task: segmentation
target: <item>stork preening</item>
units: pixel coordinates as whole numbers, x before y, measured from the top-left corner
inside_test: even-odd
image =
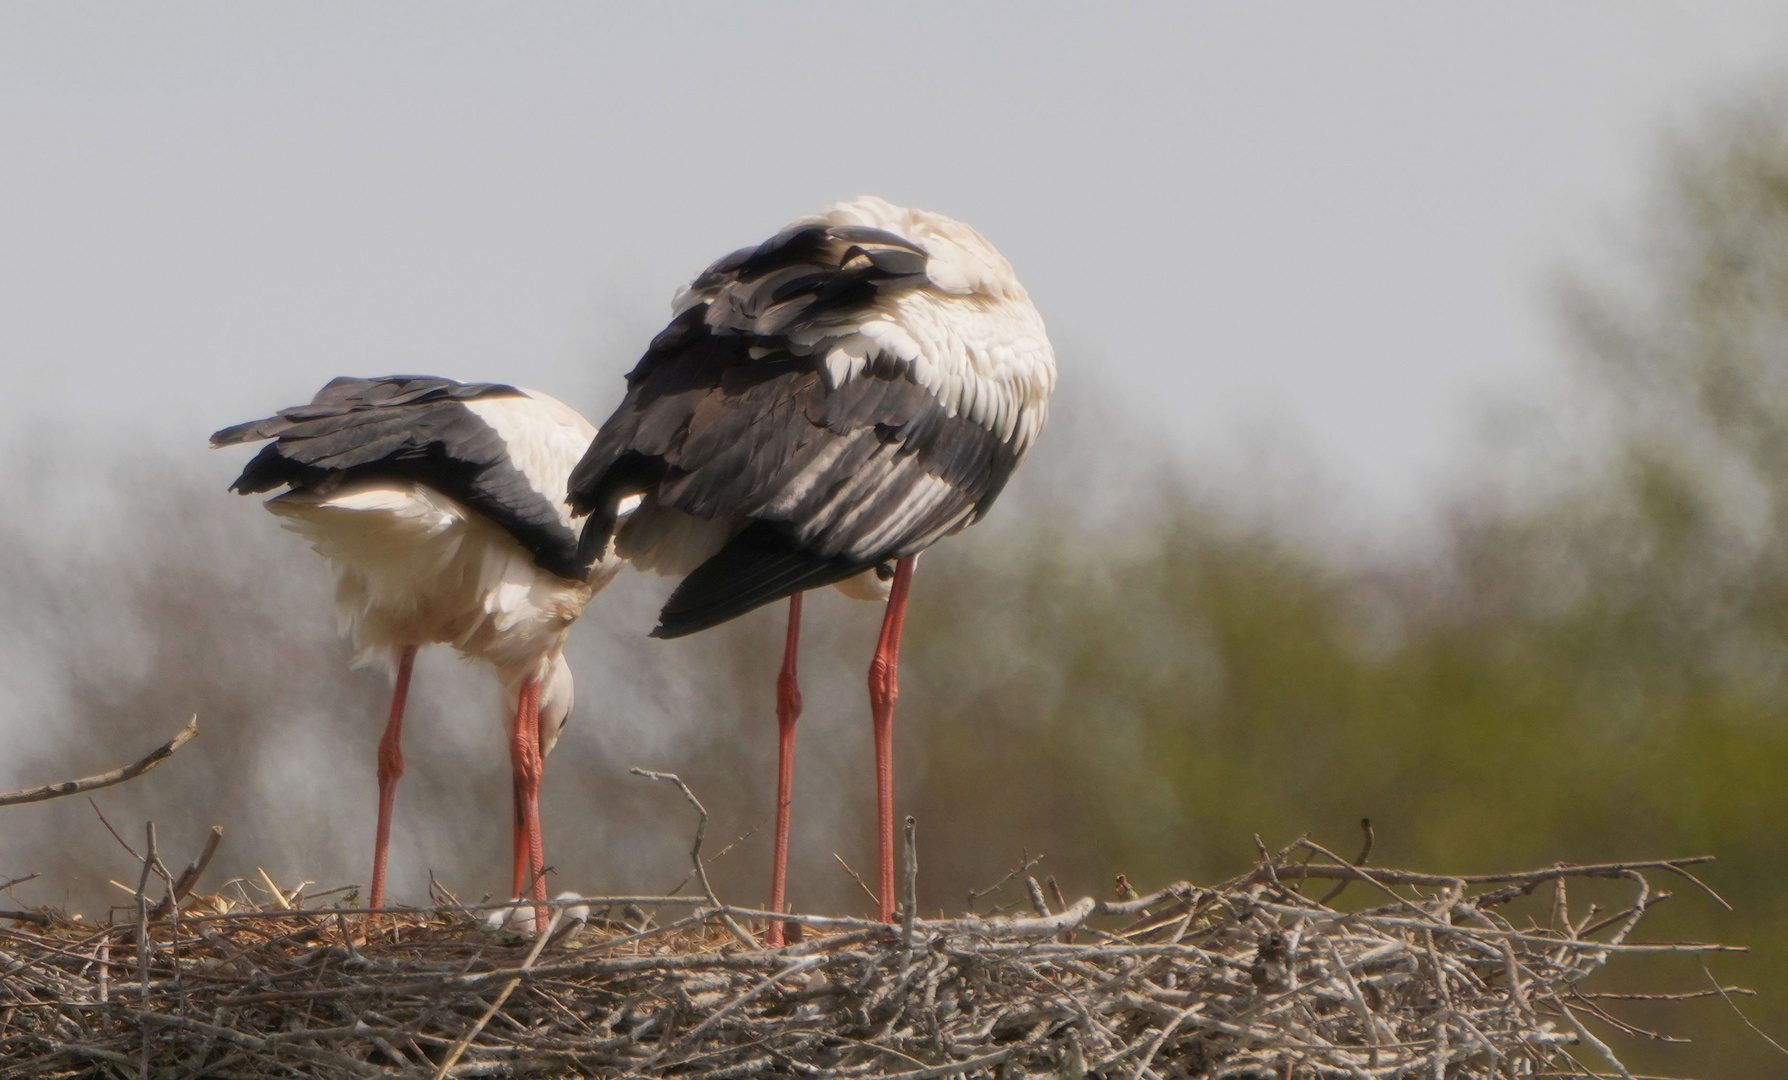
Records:
[[[1006,260],[972,228],[944,216],[862,197],[797,221],[768,241],[716,261],[677,295],[673,318],[627,377],[627,394],[570,477],[571,507],[586,515],[580,551],[587,562],[614,550],[637,566],[683,577],[661,612],[655,637],[673,638],[705,629],[777,600],[790,599],[784,662],[778,683],[779,753],[776,831],[770,909],[784,911],[792,757],[800,701],[796,674],[801,592],[833,583],[873,597],[886,579],[887,609],[868,677],[877,774],[881,918],[894,915],[892,732],[901,626],[917,553],[983,517],[1044,426],[1056,366],[1042,320]],[[624,522],[619,511],[636,495],[643,500]],[[781,943],[781,925],[772,921],[769,940]]]
[[[378,756],[378,817],[369,907],[383,906],[391,821],[398,778],[402,775],[401,728],[414,658],[420,647],[439,642],[493,665],[504,694],[514,793],[513,895],[545,901],[544,850],[537,803],[545,759],[573,710],[573,678],[561,652],[571,625],[620,564],[600,548],[581,558],[575,521],[564,499],[569,474],[597,432],[580,414],[547,395],[499,384],[465,383],[429,376],[334,379],[307,405],[284,409],[273,417],[224,429],[211,438],[215,447],[270,439],[232,486],[243,495],[285,488],[265,505],[325,557],[337,573],[336,608],[363,661],[384,658],[395,667],[395,688]]]

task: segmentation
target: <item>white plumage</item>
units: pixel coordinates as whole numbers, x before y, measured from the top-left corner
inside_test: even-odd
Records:
[[[892,359],[909,366],[914,380],[932,391],[949,416],[963,415],[1013,445],[1020,455],[1027,451],[1044,425],[1056,378],[1054,355],[1042,319],[1007,259],[971,226],[941,214],[898,206],[871,195],[839,204],[793,223],[881,228],[924,248],[929,288],[889,293],[846,316],[791,335],[799,347],[824,354],[828,380],[834,388],[863,371],[873,359]]]
[[[613,577],[621,561],[606,549],[587,568],[577,555],[577,521],[564,499],[569,473],[596,434],[596,427],[552,396],[498,384],[466,384],[424,375],[336,379],[306,405],[217,433],[216,445],[271,439],[233,486],[244,494],[284,487],[266,506],[326,558],[337,576],[335,608],[362,661],[387,658],[396,669],[396,688],[379,755],[379,818],[370,903],[383,903],[385,864],[397,779],[402,775],[401,727],[413,659],[418,648],[439,642],[493,666],[502,687],[515,788],[515,889],[545,897],[537,797],[545,760],[574,707],[574,683],[562,653],[568,632],[593,595]]]
[[[567,578],[542,568],[514,536],[486,516],[421,481],[370,479],[348,482],[327,493],[293,489],[269,500],[266,507],[326,558],[337,576],[335,604],[342,631],[353,639],[361,663],[382,659],[395,665],[402,648],[445,643],[465,657],[491,663],[505,694],[507,726],[512,729],[520,688],[530,679],[539,681],[542,751],[549,752],[574,708],[574,682],[561,651],[570,629],[593,595],[611,580],[623,563],[610,553],[596,563],[587,579]],[[511,463],[544,498],[551,493],[566,530],[577,524],[562,497],[569,473],[596,433],[596,427],[554,397],[524,388],[523,396],[469,401],[464,406],[498,433]]]

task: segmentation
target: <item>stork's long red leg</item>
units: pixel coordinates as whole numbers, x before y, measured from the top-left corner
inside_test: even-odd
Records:
[[[375,908],[383,906],[390,830],[397,782],[405,770],[401,747],[401,730],[413,665],[417,650],[415,646],[406,646],[400,651],[394,690],[386,728],[379,745],[378,756],[379,801],[374,863],[368,906]]]
[[[879,891],[880,919],[892,922],[895,911],[892,734],[892,716],[898,693],[897,664],[905,608],[913,571],[914,556],[907,556],[897,561],[877,650],[869,670],[868,683],[873,717],[878,796],[878,820],[880,875]]]
[[[518,880],[516,890],[518,897],[529,884],[529,890],[536,901],[536,930],[543,928],[546,919],[543,845],[538,808],[538,798],[543,771],[539,723],[539,683],[530,679],[523,684],[518,695],[517,716],[510,744],[518,822],[515,864],[519,867],[526,864],[525,880]]]
[[[777,715],[779,727],[779,755],[772,879],[769,910],[782,913],[785,903],[786,868],[792,797],[792,786],[796,725],[802,710],[802,700],[798,684],[797,665],[802,604],[802,593],[797,593],[789,598],[789,614],[784,658],[777,682]],[[766,933],[767,946],[778,949],[784,942],[783,922],[772,919]]]

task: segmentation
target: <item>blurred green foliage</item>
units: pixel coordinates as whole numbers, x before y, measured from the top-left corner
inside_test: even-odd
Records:
[[[1304,832],[1351,852],[1362,815],[1378,825],[1377,861],[1466,873],[1570,861],[1716,854],[1709,878],[1737,908],[1730,916],[1686,885],[1650,918],[1646,933],[1750,944],[1752,956],[1716,960],[1715,969],[1762,992],[1745,1006],[1761,1027],[1788,1038],[1788,471],[1788,110],[1776,101],[1719,117],[1695,138],[1678,141],[1631,288],[1566,286],[1564,311],[1582,362],[1576,399],[1558,414],[1605,451],[1581,468],[1507,479],[1516,496],[1462,505],[1450,519],[1444,555],[1392,556],[1369,568],[1344,567],[1265,528],[1248,527],[1166,482],[1145,527],[1086,526],[1066,504],[1016,545],[975,545],[975,557],[939,561],[922,572],[906,664],[903,717],[922,727],[924,775],[912,797],[922,821],[957,825],[927,834],[926,873],[934,883],[989,880],[989,852],[1038,851],[1069,892],[1108,893],[1115,871],[1147,886],[1186,875],[1228,876],[1254,857],[1254,833],[1275,847]],[[1705,1076],[1785,1076],[1788,1062],[1717,1002],[1628,1012],[1695,1041],[1692,1047],[1625,1044],[1648,1073]],[[1631,966],[1603,982],[1705,989],[1707,976],[1693,960]]]

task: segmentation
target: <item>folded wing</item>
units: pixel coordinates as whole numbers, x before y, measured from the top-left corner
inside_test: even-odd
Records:
[[[556,401],[503,384],[463,383],[432,376],[390,376],[370,379],[345,377],[333,380],[307,405],[284,409],[274,416],[221,430],[211,438],[214,446],[269,440],[231,487],[244,494],[268,491],[284,485],[293,490],[323,494],[354,481],[390,479],[420,482],[481,513],[515,537],[544,569],[569,579],[583,578],[588,566],[578,555],[572,516],[563,501],[565,479],[579,451],[596,433],[586,421]]]
[[[672,637],[700,630],[792,593],[842,580],[891,559],[917,552],[987,511],[1022,455],[1009,422],[1001,433],[996,408],[978,418],[940,397],[927,372],[969,369],[968,359],[915,348],[910,327],[946,305],[972,303],[940,293],[928,275],[926,250],[894,233],[864,226],[807,224],[723,259],[697,278],[680,299],[681,310],[628,376],[628,393],[570,477],[572,509],[590,514],[581,538],[586,559],[606,551],[623,498],[644,495],[636,522],[661,509],[736,524],[731,540],[683,581],[662,611],[657,636]]]

